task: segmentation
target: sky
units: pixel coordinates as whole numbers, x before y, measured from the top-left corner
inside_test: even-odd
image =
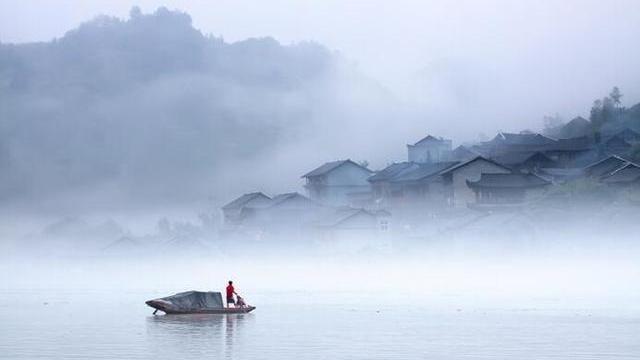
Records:
[[[640,14],[635,0],[601,1],[506,1],[496,0],[474,1],[388,1],[372,0],[368,1],[234,0],[203,1],[109,0],[77,1],[0,0],[0,42],[46,41],[58,36],[101,13],[126,18],[131,7],[139,6],[145,14],[161,6],[182,10],[192,15],[194,26],[204,33],[223,37],[227,41],[236,41],[252,37],[272,36],[284,44],[308,40],[317,41],[340,53],[365,73],[393,91],[403,100],[422,109],[431,110],[434,117],[459,123],[463,120],[471,122],[462,137],[472,140],[478,130],[477,122],[485,125],[484,133],[541,128],[543,116],[558,113],[568,119],[578,115],[587,116],[592,101],[607,94],[613,86],[619,86],[625,95],[623,102],[630,105],[640,101],[640,51],[633,46],[640,33]],[[452,136],[455,131],[439,125],[442,135]]]

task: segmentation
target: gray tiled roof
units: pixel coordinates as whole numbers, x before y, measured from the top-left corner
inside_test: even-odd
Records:
[[[369,172],[372,171],[356,163],[349,159],[346,160],[343,160],[328,162],[302,176],[303,177],[312,177],[324,175],[328,173],[345,164],[349,163],[353,165],[361,168]]]
[[[312,200],[302,195],[297,192],[290,192],[292,193],[287,193],[279,194],[273,197],[271,202],[270,205],[271,206],[281,203],[294,198],[299,197],[303,198],[307,200],[312,201]]]
[[[391,181],[394,182],[409,182],[422,180],[429,177],[436,175],[442,171],[455,165],[459,162],[440,162],[436,163],[419,164],[416,169],[412,169],[408,171],[403,172],[394,177]]]
[[[550,182],[541,178],[533,174],[511,173],[505,174],[487,173],[483,173],[478,181],[467,181],[468,186],[475,188],[527,188],[544,186],[550,184]]]
[[[640,166],[636,165],[632,163],[627,163],[627,164],[611,173],[611,174],[605,176],[602,181],[606,183],[627,183],[636,181],[640,180]]]
[[[587,135],[593,132],[592,125],[590,121],[579,116],[562,126],[558,135],[562,137],[567,138],[574,136],[580,136]]]
[[[504,169],[504,170],[508,170],[511,171],[511,169],[507,167],[503,164],[498,162],[491,159],[480,156],[477,156],[473,158],[463,162],[461,162],[444,170],[440,172],[440,176],[441,175],[454,171],[470,164],[477,161],[485,161],[493,164]]]
[[[237,209],[242,207],[252,200],[262,197],[266,200],[271,199],[266,195],[261,192],[254,192],[252,193],[247,193],[232,201],[223,206],[222,209],[226,210],[233,209]]]
[[[561,139],[545,148],[546,151],[586,151],[591,149],[595,146],[594,142],[592,138],[585,136],[580,137]]]
[[[417,145],[428,142],[442,142],[446,141],[442,138],[438,138],[431,135],[428,135],[426,136],[414,144],[414,146]]]
[[[376,172],[373,176],[369,177],[368,181],[371,182],[384,181],[388,181],[402,172],[409,170],[413,168],[417,168],[419,165],[413,162],[402,162],[398,163],[393,163],[389,165],[385,168],[381,170]]]
[[[551,144],[555,142],[555,140],[540,134],[520,134],[500,132],[491,142],[503,143],[510,145],[546,145]]]
[[[640,139],[640,133],[637,132],[629,128],[626,128],[622,130],[615,134],[615,136],[618,136],[624,139],[631,139],[636,140]]]
[[[338,208],[326,214],[318,221],[317,225],[324,227],[332,227],[337,226],[349,219],[359,214],[363,214],[372,218],[375,218],[376,215],[364,209],[358,208],[342,207],[344,208]]]
[[[492,158],[497,162],[506,165],[517,165],[522,164],[530,160],[537,161],[542,161],[550,164],[554,161],[548,157],[540,152],[532,152],[529,151],[525,152],[507,152],[501,155]]]
[[[608,139],[605,143],[607,147],[617,147],[628,148],[632,146],[620,136],[616,135]]]
[[[629,163],[627,160],[615,155],[610,156],[585,167],[584,170],[587,175],[598,177],[607,175]]]
[[[471,159],[481,154],[463,145],[461,145],[457,147],[451,152],[451,157],[455,160]]]

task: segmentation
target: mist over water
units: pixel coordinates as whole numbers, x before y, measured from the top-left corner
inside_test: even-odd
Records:
[[[303,358],[400,358],[426,356],[433,359],[515,357],[523,359],[555,358],[588,359],[634,359],[638,352],[640,321],[637,250],[625,254],[600,252],[553,255],[534,252],[506,251],[501,254],[485,255],[438,250],[415,250],[408,254],[389,253],[323,256],[290,251],[285,246],[274,252],[232,251],[216,256],[161,256],[118,259],[101,257],[33,259],[13,258],[1,263],[0,318],[6,331],[1,342],[4,358],[11,359],[80,357],[84,358],[193,359],[208,355],[258,360],[266,355],[284,359]],[[258,309],[243,315],[153,315],[143,301],[185,290],[222,291],[228,278],[234,279],[238,292]]]
[[[353,295],[353,301],[372,292],[384,297],[417,297],[422,302],[450,294],[456,301],[489,304],[494,300],[503,305],[518,307],[547,298],[567,306],[581,303],[624,311],[635,309],[640,292],[634,282],[640,274],[638,232],[634,211],[627,208],[625,212],[596,225],[593,218],[605,218],[604,214],[575,213],[573,219],[564,219],[559,226],[539,217],[527,225],[517,216],[493,216],[487,223],[461,227],[451,230],[435,229],[430,234],[412,237],[398,232],[382,240],[366,237],[361,241],[355,237],[344,240],[320,240],[312,233],[275,236],[264,239],[220,235],[215,229],[209,231],[204,223],[161,220],[155,228],[132,231],[113,220],[92,222],[78,219],[69,219],[46,226],[41,230],[3,241],[1,284],[4,290],[55,289],[68,291],[87,290],[174,292],[191,289],[221,290],[228,278],[233,278],[246,294],[277,291],[309,292],[345,292]]]
[[[627,208],[628,216],[575,214],[574,222],[564,221],[561,230],[552,222],[525,225],[514,216],[456,231],[442,231],[422,237],[393,236],[377,246],[353,246],[355,238],[346,243],[320,243],[313,234],[270,238],[265,240],[220,236],[206,230],[206,223],[196,216],[169,219],[131,230],[130,224],[153,221],[133,218],[120,222],[97,217],[91,219],[69,218],[36,227],[6,242],[0,258],[0,320],[7,331],[0,341],[1,359],[70,358],[193,359],[214,356],[236,359],[260,359],[266,356],[282,359],[364,358],[371,359],[426,357],[435,359],[492,358],[635,359],[640,349],[640,289],[637,285],[640,269],[634,212]],[[243,315],[153,315],[143,301],[189,290],[222,291],[228,279],[234,280],[237,292],[258,309]],[[127,242],[111,248],[122,233],[135,240],[148,239],[146,247]],[[607,218],[606,225],[587,222],[595,216]]]
[[[343,47],[351,42],[356,53],[372,55],[345,33],[345,42],[301,41],[296,35],[247,37],[213,35],[200,14],[160,8],[134,7],[118,17],[100,15],[50,40],[30,43],[0,41],[0,359],[199,359],[210,356],[231,359],[553,359],[637,359],[640,355],[640,235],[638,186],[640,169],[640,111],[633,49],[613,63],[603,63],[603,53],[615,53],[624,40],[633,39],[638,24],[614,5],[597,13],[608,19],[618,13],[617,34],[593,49],[575,29],[592,29],[594,12],[576,13],[565,4],[544,16],[545,5],[513,5],[493,1],[456,10],[434,5],[422,22],[438,25],[439,35],[411,25],[387,26],[407,15],[399,6],[376,18],[407,49],[394,52],[387,36],[361,38],[362,46],[376,42],[377,55],[361,66]],[[222,292],[228,280],[256,311],[240,315],[154,315],[144,301],[190,290]],[[551,173],[538,163],[526,169],[494,160],[514,153],[493,154],[509,137],[563,144],[545,153],[579,149],[569,169],[557,155]],[[481,181],[485,169],[545,185],[543,196],[512,204],[513,196],[482,204],[484,193],[471,187]],[[364,183],[350,184],[349,206],[314,189],[315,180],[301,175],[347,162],[349,182],[365,173]],[[398,163],[423,171],[450,162],[435,174],[439,180],[376,192],[371,177]],[[462,143],[473,158],[441,158],[429,148],[426,159],[415,160],[410,153],[420,139],[448,144],[447,157]],[[375,6],[347,4],[350,29],[360,21],[364,32]],[[601,177],[587,174],[586,166],[604,158],[618,163]],[[263,202],[223,209],[245,195],[261,194]],[[507,34],[526,15],[539,20]],[[623,95],[617,87],[590,108],[588,104],[614,85],[623,85]],[[442,175],[461,163],[463,179]],[[334,16],[337,30],[344,28],[344,13]],[[458,23],[469,15],[468,35]],[[570,121],[578,107],[585,119]],[[612,184],[602,181],[617,174],[622,179]],[[604,30],[592,39],[595,44],[611,30]],[[318,4],[300,11],[301,20]],[[567,53],[561,41],[575,41]],[[438,202],[450,190],[460,194]],[[393,67],[392,59],[407,58]],[[280,208],[282,198],[293,203]],[[570,12],[575,23],[562,18]]]

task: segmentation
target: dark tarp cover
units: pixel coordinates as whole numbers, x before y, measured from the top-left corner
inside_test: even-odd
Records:
[[[224,308],[222,297],[220,292],[210,292],[189,291],[158,299],[172,303],[171,309],[175,311],[189,311],[198,310],[219,309]]]

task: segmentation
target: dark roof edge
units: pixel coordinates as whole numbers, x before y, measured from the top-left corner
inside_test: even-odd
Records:
[[[375,173],[374,172],[366,167],[362,166],[349,158],[348,159],[342,160],[336,160],[336,162],[340,162],[340,164],[328,170],[321,174],[315,175],[309,175],[321,167],[332,162],[326,162],[320,166],[312,170],[301,176],[301,178],[313,177],[317,176],[321,176],[321,175],[334,170],[348,163],[350,163],[367,171],[371,174]]]
[[[464,162],[455,165],[440,172],[439,175],[442,175],[467,165],[478,160],[484,160],[497,166],[501,167],[506,170],[513,172],[513,171],[514,170],[509,167],[494,160],[479,155],[477,156]]]

